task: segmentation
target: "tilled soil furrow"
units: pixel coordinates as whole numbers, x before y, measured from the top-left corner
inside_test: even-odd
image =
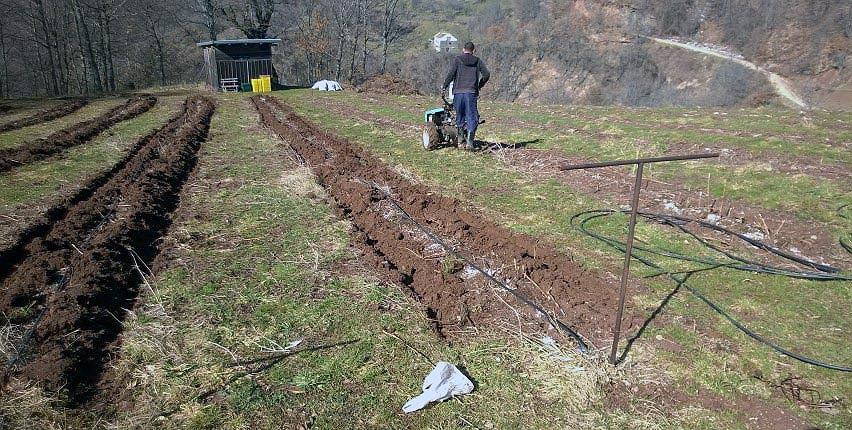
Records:
[[[66,103],[59,106],[41,111],[29,116],[5,123],[0,125],[0,132],[4,132],[14,130],[49,121],[68,115],[80,109],[88,104],[88,100],[77,100]]]
[[[648,178],[643,181],[642,210],[686,216],[697,219],[705,219],[709,216],[720,216],[720,224],[744,234],[765,234],[763,241],[780,249],[802,254],[821,263],[842,267],[850,266],[849,256],[841,247],[836,236],[825,223],[801,220],[790,210],[766,208],[738,199],[708,197],[705,191],[689,188],[677,179],[667,183]],[[481,153],[490,154],[500,161],[533,178],[545,180],[555,178],[576,191],[601,199],[612,204],[629,205],[632,178],[619,167],[602,169],[563,171],[562,166],[596,161],[582,157],[566,155],[560,151],[525,148],[511,151],[512,144],[483,142]],[[419,138],[419,129],[411,124],[379,117],[371,117],[365,112],[353,110],[326,100],[322,106],[334,113],[400,130],[409,129],[414,133],[405,134],[413,139]],[[789,172],[807,172],[813,177],[824,177],[830,180],[841,180],[851,177],[852,171],[831,164],[817,165],[808,162],[808,157],[798,157],[805,163],[800,167],[778,170]],[[735,168],[752,157],[754,161],[762,161],[760,157],[744,152],[740,154],[723,148],[721,162]],[[740,247],[740,251],[749,252],[753,247],[735,240],[731,245]],[[692,145],[681,152],[702,152],[706,148]],[[767,234],[769,226],[776,227],[782,234]],[[525,124],[523,128],[530,128],[534,125]]]
[[[0,150],[0,172],[4,172],[19,166],[45,159],[68,148],[85,143],[113,125],[135,117],[151,109],[158,100],[154,97],[139,97],[128,100],[124,105],[116,107],[97,117],[74,125],[54,133],[47,137],[23,144],[19,147]]]
[[[499,275],[522,294],[531,298],[565,323],[593,341],[605,339],[610,333],[617,296],[614,288],[538,239],[514,232],[496,224],[459,201],[433,192],[423,185],[414,183],[388,168],[378,159],[356,145],[321,131],[274,98],[254,97],[254,101],[263,121],[303,157],[336,202],[338,211],[354,223],[354,241],[369,263],[388,278],[410,288],[440,326],[451,325],[478,324],[496,319],[515,320],[515,313],[492,294],[471,290],[459,273],[463,267],[417,255],[423,245],[411,233],[374,208],[387,198],[370,183],[386,186],[402,208],[418,221],[442,237],[458,243],[469,253],[503,263]],[[508,302],[529,316],[534,316],[517,300],[506,298]]]
[[[19,227],[16,238],[13,243],[0,247],[0,280],[5,279],[13,268],[28,256],[26,246],[32,241],[47,234],[52,225],[65,217],[70,209],[74,207],[79,203],[91,197],[93,193],[124,169],[149,142],[158,135],[165,133],[172,133],[182,125],[181,118],[186,118],[185,105],[182,109],[171,117],[164,125],[153,130],[135,142],[125,155],[108,170],[93,176],[83,181],[83,185],[71,195],[59,198],[50,203],[39,219],[27,225]]]
[[[181,114],[173,118],[168,125],[140,140],[134,150],[100,185],[96,182],[67,209],[56,209],[61,214],[51,226],[31,233],[28,244],[19,248],[20,262],[0,275],[4,277],[0,294],[0,309],[10,323],[23,325],[30,328],[30,337],[22,340],[16,354],[7,365],[6,377],[11,374],[39,381],[53,389],[68,388],[75,403],[85,402],[95,392],[111,346],[121,331],[124,309],[132,307],[141,279],[135,267],[136,258],[150,263],[159,251],[157,242],[169,227],[171,214],[177,207],[180,191],[195,165],[197,151],[206,136],[214,106],[212,100],[202,97],[188,99]]]

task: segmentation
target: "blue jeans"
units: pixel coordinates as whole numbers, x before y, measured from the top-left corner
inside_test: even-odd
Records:
[[[477,94],[471,93],[457,93],[453,95],[453,105],[456,112],[456,124],[460,132],[461,132],[463,125],[467,125],[467,130],[475,134],[477,128],[479,123],[479,115],[477,105]]]

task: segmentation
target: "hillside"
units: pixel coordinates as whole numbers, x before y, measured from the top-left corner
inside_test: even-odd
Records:
[[[439,54],[424,54],[424,40],[438,30],[455,31],[460,39],[475,39],[497,78],[485,95],[504,100],[634,105],[639,106],[678,105],[718,106],[762,104],[778,95],[767,77],[771,72],[789,80],[791,89],[810,106],[836,108],[852,108],[852,75],[848,58],[852,57],[852,3],[841,1],[759,1],[733,0],[721,2],[683,0],[673,1],[613,1],[581,0],[568,3],[520,0],[509,2],[486,1],[471,5],[459,2],[412,2],[416,26],[400,46],[398,72],[418,83],[423,92],[433,91],[440,79],[429,70],[446,62]],[[640,36],[648,36],[712,46],[757,65],[767,73],[759,73],[733,61],[665,45]]]

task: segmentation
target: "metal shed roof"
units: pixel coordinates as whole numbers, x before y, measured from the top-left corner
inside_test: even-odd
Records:
[[[273,44],[273,45],[281,43],[283,39],[236,39],[234,40],[220,40],[200,42],[196,46],[201,47],[227,45],[250,44]]]

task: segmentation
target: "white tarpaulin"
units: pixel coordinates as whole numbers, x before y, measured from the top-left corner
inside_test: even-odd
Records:
[[[469,394],[474,388],[473,383],[460,371],[452,364],[442,361],[437,363],[435,368],[428,374],[424,380],[422,387],[423,393],[409,400],[402,408],[405,413],[410,413],[421,409],[430,403],[443,401],[458,395]]]
[[[342,86],[338,82],[329,80],[320,80],[315,83],[312,87],[312,89],[323,91],[339,91],[343,90]]]

